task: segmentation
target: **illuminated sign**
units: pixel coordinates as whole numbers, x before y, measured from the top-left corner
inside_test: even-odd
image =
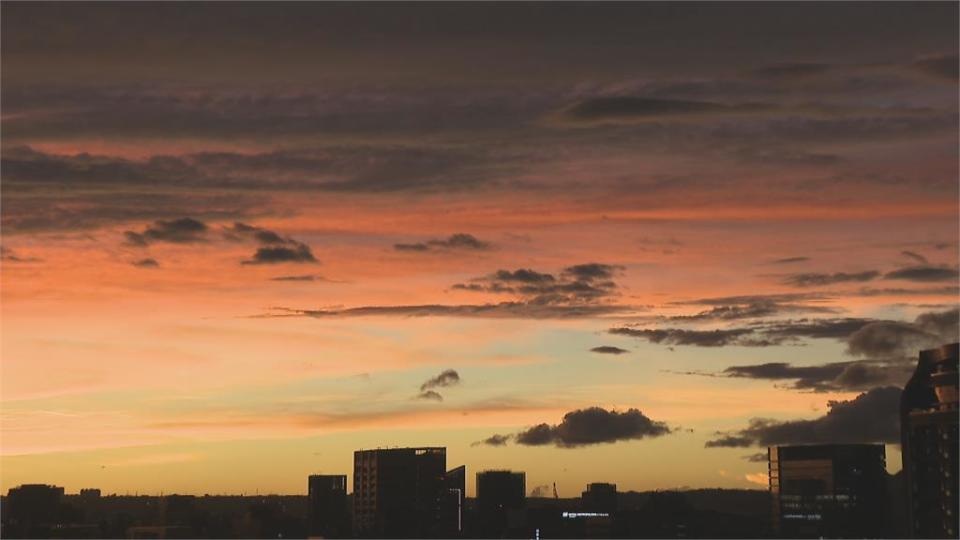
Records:
[[[572,519],[590,517],[609,517],[610,513],[586,512],[563,512],[562,515],[563,518]]]

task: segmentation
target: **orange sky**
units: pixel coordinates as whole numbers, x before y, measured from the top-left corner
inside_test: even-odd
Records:
[[[548,18],[524,6],[417,7],[397,17],[371,6],[304,5],[295,17],[274,17],[261,5],[196,7],[188,37],[173,6],[112,5],[112,31],[96,33],[97,8],[6,5],[3,22],[2,267],[0,398],[0,489],[37,481],[110,492],[302,493],[310,472],[351,473],[352,450],[377,446],[446,445],[450,467],[525,469],[531,489],[555,481],[567,495],[594,481],[615,481],[622,489],[762,486],[765,463],[749,460],[768,445],[845,440],[888,443],[888,469],[900,469],[893,425],[879,420],[875,431],[837,433],[830,415],[885,419],[919,349],[956,339],[958,241],[956,24],[956,6],[773,6],[682,9],[679,17],[653,5],[602,6],[584,13],[557,5]],[[524,437],[543,423],[553,438],[536,443]],[[818,24],[827,15],[845,24],[841,33]],[[768,419],[783,430],[754,429],[753,419]],[[252,19],[265,42],[249,42]],[[504,23],[496,37],[481,21]],[[493,434],[507,437],[504,445],[484,444]],[[429,382],[447,369],[457,378]],[[699,35],[699,44],[670,36]]]

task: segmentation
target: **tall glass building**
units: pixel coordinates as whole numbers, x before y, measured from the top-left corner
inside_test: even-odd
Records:
[[[908,531],[913,538],[958,538],[958,528],[958,437],[958,355],[958,343],[920,352],[917,368],[901,395],[901,431],[903,468],[906,487]]]

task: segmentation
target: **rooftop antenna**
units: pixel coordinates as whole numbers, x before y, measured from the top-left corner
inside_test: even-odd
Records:
[[[558,494],[556,486],[556,482],[553,482],[553,495],[554,499],[559,499]]]

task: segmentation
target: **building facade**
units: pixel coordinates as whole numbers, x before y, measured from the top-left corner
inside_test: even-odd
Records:
[[[347,475],[311,475],[308,479],[308,533],[310,537],[321,538],[346,538],[351,535],[350,524],[347,502]]]
[[[901,444],[907,504],[907,531],[913,538],[958,538],[958,459],[958,424],[960,420],[958,411],[958,343],[934,349],[920,352],[917,368],[901,395]]]
[[[885,446],[881,444],[832,444],[826,445],[782,446],[768,448],[769,482],[772,504],[772,519],[775,532],[781,537],[794,538],[825,537],[857,537],[861,538],[884,537],[884,511],[886,500]]]
[[[442,536],[441,501],[445,493],[446,459],[446,449],[441,447],[407,448],[364,450],[354,452],[354,483],[353,496],[354,518],[354,534],[358,537],[393,538],[432,538]]]

